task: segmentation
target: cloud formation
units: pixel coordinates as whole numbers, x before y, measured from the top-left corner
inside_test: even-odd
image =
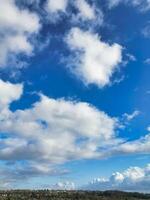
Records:
[[[75,183],[74,182],[66,181],[64,182],[59,182],[51,186],[50,185],[50,189],[55,190],[75,190],[76,188],[75,187]]]
[[[128,122],[132,120],[138,116],[139,116],[140,112],[139,110],[135,110],[134,112],[130,114],[126,113],[122,116],[125,118],[126,122]]]
[[[124,171],[122,172],[116,172],[111,175],[108,179],[102,178],[96,178],[87,185],[86,185],[84,189],[93,190],[118,190],[131,191],[144,192],[148,192],[150,191],[149,187],[150,183],[150,164],[147,165],[147,166],[143,168],[137,167],[130,167]]]
[[[72,28],[67,37],[66,36],[66,41],[69,47],[74,53],[74,55],[69,64],[70,64],[70,68],[71,70],[85,85],[94,84],[101,88],[109,84],[110,84],[111,80],[110,80],[113,74],[117,69],[119,64],[122,60],[122,47],[118,44],[114,43],[116,44],[109,45],[109,44],[102,41],[101,40],[97,34],[92,33],[88,31],[84,31],[78,28]]]
[[[103,17],[104,19],[103,13],[100,8],[97,9],[95,4],[89,4],[89,2],[85,0],[75,0],[73,6],[77,9],[77,13],[72,15],[72,20],[75,24],[75,22],[79,24],[82,23],[83,23],[82,25],[85,23],[83,22],[88,22],[89,25],[89,22],[91,27],[92,26],[96,24],[97,25],[102,25],[103,23]],[[90,23],[91,21],[92,23]]]
[[[14,84],[0,80],[0,151],[0,158],[1,162],[13,162],[13,167],[19,162],[24,161],[24,165],[18,168],[17,175],[14,167],[10,171],[9,177],[15,177],[16,179],[18,172],[20,177],[29,174],[36,176],[43,174],[43,175],[62,174],[68,171],[60,170],[58,166],[60,166],[65,163],[73,160],[88,159],[101,159],[119,155],[142,154],[150,154],[150,134],[133,141],[128,141],[117,136],[117,131],[120,125],[118,119],[109,116],[86,102],[79,102],[71,100],[57,99],[50,98],[40,93],[40,100],[34,103],[30,108],[21,110],[11,111],[10,106],[13,101],[19,100],[19,99],[23,93],[23,84]],[[7,179],[5,180],[10,180],[6,175]]]
[[[109,9],[110,8],[112,8],[117,6],[121,3],[125,4],[126,5],[130,5],[137,8],[141,11],[145,11],[144,12],[149,10],[150,8],[150,1],[148,0],[108,0]]]
[[[45,178],[43,177],[61,176],[65,175],[69,173],[67,170],[59,168],[53,168],[53,167],[49,165],[44,163],[26,162],[24,160],[24,164],[23,164],[20,162],[13,163],[9,163],[5,164],[1,163],[0,174],[0,188],[3,189],[12,189],[16,188],[18,189],[18,183],[19,185],[23,184],[28,183],[29,179],[30,181],[33,180],[36,176],[36,178],[40,177]],[[19,186],[20,189],[22,187],[20,186]],[[24,182],[21,181],[24,180]]]
[[[8,136],[0,139],[1,148],[0,155],[0,160],[33,160],[37,161],[42,160],[52,164],[57,163],[62,163],[68,160],[86,158],[91,158],[97,156],[97,147],[100,145],[113,138],[115,134],[115,129],[117,125],[117,120],[108,116],[107,114],[93,107],[87,103],[81,102],[68,101],[63,99],[59,99],[57,100],[41,95],[40,101],[36,102],[31,108],[23,110],[17,110],[13,113],[9,108],[9,106],[12,101],[16,100],[21,96],[23,88],[21,84],[14,85],[8,82],[3,82],[1,79],[0,90],[0,102],[2,102],[0,124],[0,129],[1,135]]]
[[[46,3],[45,7],[47,12],[49,16],[49,20],[52,22],[53,20],[53,22],[57,22],[60,18],[62,13],[66,14],[66,10],[68,5],[68,0],[57,0],[59,1],[48,0]]]
[[[60,0],[54,1],[52,0],[48,0],[47,3],[48,11],[52,13],[55,13],[61,11],[61,12],[65,12],[66,11],[67,3],[68,5],[68,0]]]
[[[80,0],[82,1],[77,0],[76,3],[76,7],[78,8],[80,17],[83,18],[91,20],[91,19],[95,19],[96,17],[95,8],[93,8],[84,0]]]
[[[8,109],[9,104],[14,101],[20,98],[21,95],[23,90],[23,86],[20,84],[13,84],[9,82],[5,82],[1,80],[0,81],[0,111],[4,109],[4,110],[7,109]]]
[[[48,15],[48,19],[50,22],[57,23],[63,19],[65,17],[67,17],[71,24],[80,24],[85,25],[84,22],[92,22],[93,24],[97,24],[101,25],[103,22],[103,14],[100,8],[98,10],[95,5],[96,4],[88,4],[90,3],[86,0],[74,0],[76,1],[61,0],[55,1],[51,0],[47,0],[45,4],[45,10],[47,11]]]
[[[31,36],[39,31],[40,27],[39,16],[38,18],[37,14],[33,13],[26,9],[21,9],[16,5],[15,0],[3,0],[1,1],[0,12],[0,37],[1,35],[0,42],[0,67],[5,66],[9,60],[10,56],[19,55],[17,54],[23,53],[27,55],[31,55],[33,51],[34,48],[30,39],[30,35]]]

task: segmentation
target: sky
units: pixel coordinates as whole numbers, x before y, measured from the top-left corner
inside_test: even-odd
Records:
[[[150,105],[150,55],[149,51],[150,41],[150,0],[144,0],[13,0],[0,0],[0,7],[0,189],[57,189],[116,190],[150,192]]]

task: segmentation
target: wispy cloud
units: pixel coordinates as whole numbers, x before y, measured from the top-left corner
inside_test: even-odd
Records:
[[[130,114],[126,113],[123,115],[123,116],[127,122],[131,121],[132,120],[138,116],[139,116],[140,112],[139,110],[135,110],[134,112]]]
[[[122,3],[123,4],[135,7],[136,8],[143,12],[149,11],[150,7],[150,3],[149,0],[131,0],[133,1],[127,0],[107,0],[108,2],[109,9],[110,8],[112,8],[117,6]]]

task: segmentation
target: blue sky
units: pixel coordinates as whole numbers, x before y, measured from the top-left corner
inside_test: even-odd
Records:
[[[150,84],[149,76],[150,57],[149,53],[150,39],[150,4],[148,0],[106,0],[42,0],[30,0],[24,1],[2,0],[0,8],[0,106],[0,170],[1,177],[0,182],[0,188],[42,188],[65,189],[79,188],[103,190],[108,189],[117,189],[135,191],[149,192],[150,180],[150,122],[149,118]]]

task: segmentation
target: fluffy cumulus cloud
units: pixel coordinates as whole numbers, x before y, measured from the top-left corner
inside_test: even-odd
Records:
[[[67,12],[68,2],[70,1],[66,0],[56,0],[58,1],[51,0],[47,0],[45,4],[45,9],[48,15],[47,17],[49,22],[53,23],[57,23],[59,21],[63,19],[63,16],[67,16],[68,13]]]
[[[40,163],[41,161],[47,165],[52,165],[61,164],[67,161],[84,158],[85,159],[93,158],[99,156],[98,148],[105,146],[107,142],[113,140],[115,133],[115,129],[117,125],[117,120],[108,116],[107,114],[93,107],[87,103],[71,101],[62,99],[53,99],[42,95],[39,101],[33,104],[31,108],[23,110],[17,110],[13,112],[9,109],[11,102],[20,98],[23,91],[23,87],[22,84],[13,84],[0,80],[0,100],[1,104],[0,113],[0,131],[1,135],[0,142],[1,149],[0,154],[0,160],[7,161],[20,161],[22,160],[30,162]]]
[[[3,0],[1,1],[0,12],[0,62],[0,66],[4,66],[8,63],[7,62],[11,55],[16,55],[22,53],[28,55],[32,54],[33,50],[33,46],[30,40],[29,40],[31,35],[38,32],[38,31],[40,27],[39,18],[35,13],[31,13],[29,10],[25,9],[21,9],[16,5],[15,0]]]
[[[109,84],[110,84],[111,80],[110,80],[114,72],[118,67],[119,64],[122,60],[122,47],[118,44],[115,43],[111,45],[102,41],[98,35],[90,32],[88,31],[84,31],[78,28],[72,28],[67,37],[66,36],[66,41],[69,47],[74,53],[74,55],[69,64],[70,66],[71,71],[80,79],[84,82],[85,85],[94,84],[98,86],[99,87],[103,87]]]
[[[114,189],[115,190],[134,191],[141,192],[148,192],[150,191],[149,187],[150,183],[150,164],[147,165],[147,166],[143,168],[137,167],[131,167],[122,172],[116,172],[111,175],[112,176],[106,179],[104,178],[96,178],[87,185],[86,184],[85,189],[94,190],[106,190],[106,189],[110,190]]]
[[[130,5],[137,8],[142,11],[148,11],[150,8],[150,1],[148,0],[108,0],[109,9],[110,8],[115,7],[119,5],[121,3],[125,4]]]
[[[1,79],[0,82],[0,110],[2,110],[9,107],[7,106],[13,101],[18,99],[18,97],[19,99],[22,93],[23,87],[23,86],[19,84],[15,84],[15,85],[11,83],[2,81]]]
[[[59,166],[64,163],[74,160],[87,159],[100,159],[118,155],[140,153],[150,154],[150,134],[136,140],[130,141],[123,140],[116,135],[116,130],[120,125],[118,119],[111,117],[89,104],[84,102],[79,102],[62,99],[54,99],[40,94],[40,100],[34,103],[30,108],[21,110],[11,111],[10,106],[13,101],[19,100],[23,92],[23,84],[14,84],[0,80],[0,159],[2,163],[9,162],[10,163],[14,163],[12,167],[8,169],[8,173],[6,173],[6,166],[4,166],[4,173],[1,167],[1,173],[5,176],[4,180],[10,180],[11,183],[19,177],[25,177],[29,174],[33,176],[62,174],[67,173],[67,169],[59,169]],[[18,162],[21,162],[24,161],[24,165],[19,165]],[[17,167],[17,173],[16,170],[16,165]]]
[[[56,1],[52,0],[48,0],[47,3],[47,8],[50,13],[65,12],[68,4],[68,0],[58,0]]]

